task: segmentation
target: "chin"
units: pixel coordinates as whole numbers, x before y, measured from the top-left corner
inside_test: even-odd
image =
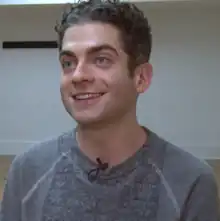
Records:
[[[84,115],[80,114],[80,115],[75,114],[71,116],[73,117],[73,118],[77,123],[78,125],[87,126],[92,126],[98,124],[103,121],[101,116],[89,116],[85,114]]]

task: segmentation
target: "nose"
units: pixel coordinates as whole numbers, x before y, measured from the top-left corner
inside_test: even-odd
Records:
[[[90,82],[94,80],[94,78],[92,74],[88,69],[85,64],[81,63],[81,64],[79,63],[74,71],[73,70],[72,77],[72,82],[75,83],[86,82]]]

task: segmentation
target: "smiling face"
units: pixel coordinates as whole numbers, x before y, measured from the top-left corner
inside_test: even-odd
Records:
[[[151,78],[151,67],[149,64],[138,67],[132,77],[128,69],[128,56],[124,51],[120,39],[119,31],[115,27],[108,24],[98,23],[86,23],[72,26],[66,30],[63,40],[62,48],[60,52],[60,60],[62,68],[61,83],[61,95],[63,103],[68,113],[80,124],[88,124],[107,123],[117,121],[124,116],[132,113],[135,117],[136,111],[136,103],[138,94],[144,92],[149,85]]]

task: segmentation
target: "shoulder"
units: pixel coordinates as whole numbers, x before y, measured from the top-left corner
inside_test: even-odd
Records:
[[[42,166],[51,162],[57,158],[64,150],[61,149],[61,145],[66,142],[68,142],[68,140],[72,138],[72,131],[70,131],[62,134],[58,136],[46,139],[40,142],[33,145],[26,151],[16,156],[13,161],[12,164],[17,164],[21,166],[28,166],[29,164]]]
[[[159,151],[163,151],[163,168],[161,172],[164,177],[166,181],[170,186],[177,194],[180,189],[186,192],[199,180],[201,181],[205,179],[207,183],[207,179],[208,180],[213,183],[215,183],[215,178],[214,173],[212,168],[206,161],[195,156],[191,153],[169,142],[155,134],[153,134],[155,147]]]
[[[203,199],[206,201],[212,202],[215,206],[218,204],[217,201],[218,192],[217,183],[212,167],[203,159],[199,158],[179,147],[163,139],[156,135],[155,140],[159,143],[158,148],[163,149],[164,157],[163,167],[159,174],[161,179],[163,197],[167,200],[166,196],[169,196],[169,199],[172,199],[173,205],[178,205],[179,209],[180,208],[187,203],[188,205],[188,201],[199,202]],[[200,198],[202,194],[204,197]]]
[[[28,189],[49,170],[52,166],[59,158],[61,156],[70,150],[71,146],[74,145],[73,140],[74,142],[73,131],[69,131],[60,135],[56,137],[50,138],[43,141],[32,146],[26,151],[21,154],[17,155],[12,162],[10,167],[8,176],[19,177],[19,179],[22,184],[22,189]]]
[[[200,195],[205,193],[205,189],[212,189],[212,195],[218,195],[217,184],[215,177],[214,172],[211,166],[203,159],[201,159],[186,151],[170,143],[165,141],[166,145],[165,146],[166,152],[165,150],[164,162],[163,173],[165,180],[169,186],[173,193],[176,198],[179,205],[182,205],[191,194],[193,192],[200,192]],[[197,195],[193,194],[196,195],[192,198],[196,200],[195,197],[200,197],[198,193]]]
[[[166,141],[165,164],[165,168],[168,169],[168,172],[173,173],[178,176],[183,176],[187,179],[195,179],[195,178],[205,174],[208,176],[213,176],[213,171],[211,167],[205,160],[206,159],[201,159],[197,157],[183,149]]]
[[[36,166],[43,167],[43,165],[51,164],[54,161],[63,153],[68,152],[73,145],[74,147],[74,134],[73,130],[70,130],[55,137],[49,138],[32,146],[25,152],[15,157],[15,162],[19,163],[22,167],[22,165],[27,166],[30,164]]]
[[[150,143],[153,148],[157,150],[156,151],[159,155],[162,151],[163,153],[163,173],[167,175],[168,177],[171,176],[186,178],[190,179],[190,176],[194,179],[202,174],[213,174],[213,172],[211,166],[203,159],[199,159],[201,158],[197,157],[191,153],[175,145],[168,141],[151,131],[150,132]]]
[[[171,205],[181,217],[188,217],[185,219],[193,220],[198,218],[200,220],[219,220],[220,215],[219,210],[219,199],[218,197],[219,193],[215,176],[212,167],[203,159],[197,157],[183,149],[171,143],[153,133],[153,148],[157,149],[157,153],[163,153],[163,165],[162,170],[159,169],[157,170],[161,180],[160,199],[161,204],[167,204],[167,202],[171,202],[169,206]]]
[[[188,219],[193,220],[196,218],[200,220],[219,220],[220,216],[219,205],[219,192],[216,178],[213,170],[211,166],[204,160],[196,157],[190,153],[181,149],[174,145],[167,143],[165,167],[164,175],[165,174],[176,199],[178,203],[182,209],[182,215],[188,217]]]
[[[195,188],[199,188],[203,187],[203,193],[206,188],[210,188],[218,195],[217,181],[213,169],[208,163],[205,159],[201,159],[186,151],[174,145],[167,143],[164,172],[174,186],[174,184],[179,188],[191,191],[195,191],[194,187]]]

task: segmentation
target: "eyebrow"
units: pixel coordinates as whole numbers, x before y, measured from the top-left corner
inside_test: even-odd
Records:
[[[99,52],[103,50],[109,50],[111,51],[118,56],[119,56],[119,54],[117,50],[115,48],[108,44],[104,44],[100,45],[91,47],[88,49],[87,48],[87,53],[89,54],[93,54]],[[75,53],[73,51],[67,50],[61,50],[59,54],[60,59],[63,56],[76,57]]]

